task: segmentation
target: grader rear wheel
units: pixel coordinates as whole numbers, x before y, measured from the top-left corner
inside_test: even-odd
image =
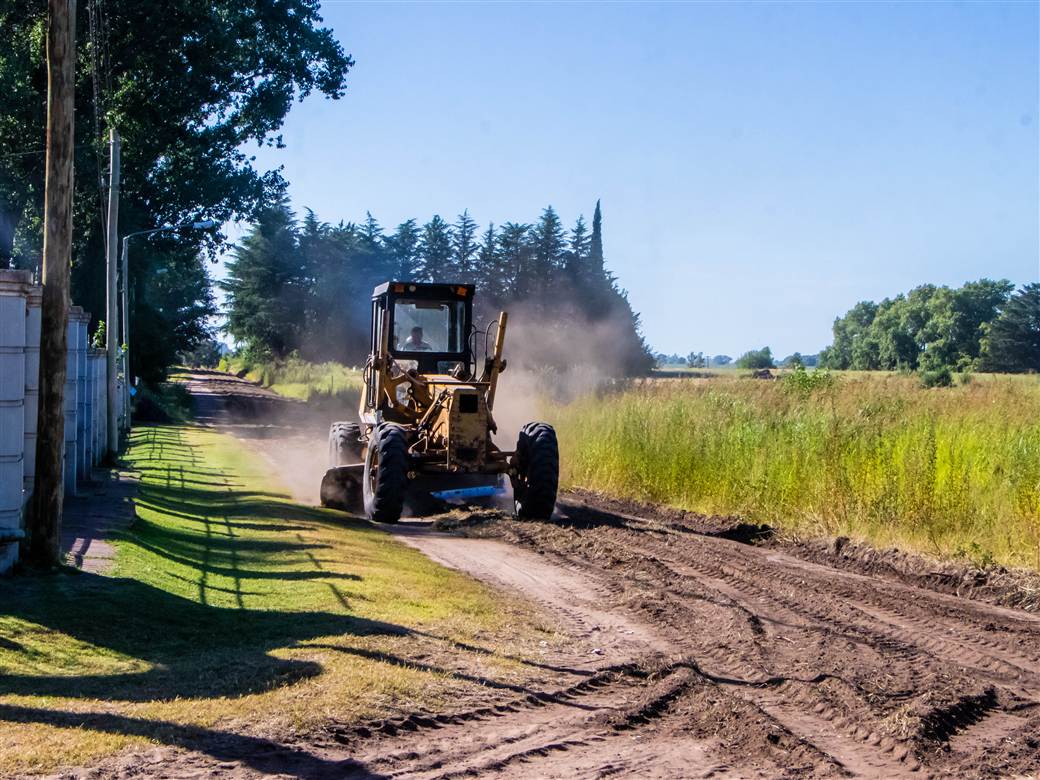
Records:
[[[332,468],[362,462],[361,428],[357,423],[340,421],[332,423],[329,434],[328,449],[328,467]]]

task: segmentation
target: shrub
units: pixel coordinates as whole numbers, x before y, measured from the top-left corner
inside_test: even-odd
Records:
[[[946,366],[943,366],[938,368],[925,371],[921,373],[921,385],[926,388],[949,387],[953,386],[953,377],[950,368]]]

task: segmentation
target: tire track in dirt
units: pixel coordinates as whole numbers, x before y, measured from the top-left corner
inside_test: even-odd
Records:
[[[753,704],[839,762],[845,772],[868,776],[897,776],[957,765],[963,774],[986,774],[996,770],[995,747],[1021,745],[1018,764],[1035,772],[1040,766],[1040,752],[1028,760],[1030,718],[1013,712],[1040,705],[1040,674],[1034,652],[1040,637],[1040,622],[1031,615],[959,600],[904,585],[830,571],[824,567],[785,560],[786,556],[704,535],[676,531],[645,518],[609,517],[583,521],[581,506],[563,506],[563,527],[505,521],[472,532],[504,537],[598,572],[609,570],[621,584],[614,589],[615,602],[663,621],[670,629],[697,624],[695,603],[708,601],[743,617],[729,620],[725,640],[714,632],[706,643],[690,633],[674,638],[678,646],[701,653],[702,665],[716,674],[749,675],[756,671],[773,671],[793,678],[767,693],[744,693]],[[793,681],[806,668],[834,674],[824,685],[806,685]],[[656,586],[657,598],[649,603],[631,590],[653,591]]]

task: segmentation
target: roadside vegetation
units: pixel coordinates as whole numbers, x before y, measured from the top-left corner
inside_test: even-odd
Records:
[[[218,367],[222,370],[238,374],[283,396],[313,403],[332,401],[353,407],[357,405],[362,386],[361,369],[333,362],[313,363],[305,361],[294,354],[283,360],[267,359],[259,360],[246,356],[222,359]]]
[[[19,578],[6,583],[0,625],[0,776],[90,762],[128,745],[151,743],[184,746],[225,756],[259,751],[268,739],[270,751],[285,749],[277,740],[333,720],[341,722],[382,714],[396,706],[430,707],[526,677],[524,661],[499,653],[508,637],[511,650],[550,637],[533,628],[526,611],[475,582],[442,567],[372,527],[320,509],[295,504],[278,490],[269,469],[228,436],[190,426],[148,426],[135,429],[127,459],[141,479],[134,524],[117,539],[114,570],[105,575],[68,570],[52,575]]]
[[[560,435],[565,484],[710,513],[736,514],[797,534],[846,535],[881,546],[895,545],[941,556],[966,558],[980,565],[995,563],[1040,568],[1040,376],[993,376],[951,388],[927,390],[909,376],[894,374],[835,374],[797,370],[778,382],[727,377],[637,383],[626,390],[547,409]]]

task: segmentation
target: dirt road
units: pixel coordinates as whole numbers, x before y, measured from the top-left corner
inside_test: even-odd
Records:
[[[385,528],[435,559],[488,582],[519,591],[538,603],[574,644],[570,658],[555,659],[551,685],[511,696],[492,691],[487,707],[459,712],[404,713],[395,721],[331,730],[324,752],[338,769],[327,776],[420,778],[468,776],[553,777],[830,777],[1036,777],[1040,771],[1040,617],[877,575],[812,563],[775,544],[756,544],[762,532],[732,519],[707,518],[574,495],[562,497],[553,523],[518,522],[501,513],[459,512],[430,521],[412,521]],[[312,501],[324,463],[324,430],[329,423],[293,406],[283,418],[269,413],[279,404],[248,385],[199,374],[191,384],[204,419],[235,434],[278,467],[300,499]]]

